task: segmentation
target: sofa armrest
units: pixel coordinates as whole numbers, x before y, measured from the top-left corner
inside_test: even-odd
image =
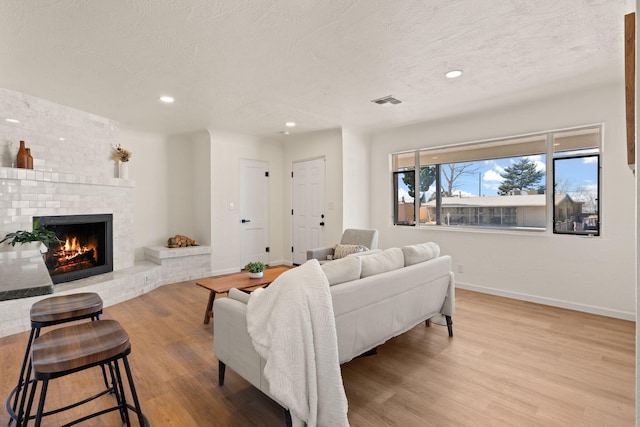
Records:
[[[228,293],[228,298],[241,302],[247,305],[250,297],[250,293],[244,292],[236,288],[231,288]]]
[[[328,255],[333,256],[334,252],[334,245],[329,247],[324,247],[312,249],[307,250],[307,260],[314,259],[321,261],[326,261]]]
[[[241,335],[248,334],[247,330],[246,315],[247,305],[240,301],[230,298],[215,299],[213,307],[214,319],[214,353],[218,359],[226,363],[230,362],[233,354],[234,348],[237,344],[237,338]]]
[[[268,395],[268,385],[262,374],[264,362],[255,350],[248,332],[246,318],[247,304],[232,298],[215,299],[213,308],[214,316],[214,354],[217,359],[222,362],[243,378]]]

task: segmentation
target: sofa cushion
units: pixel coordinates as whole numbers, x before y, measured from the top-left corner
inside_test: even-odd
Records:
[[[337,244],[334,249],[333,259],[339,259],[351,254],[355,253],[368,251],[368,248],[362,245],[349,245]]]
[[[440,249],[438,244],[434,242],[427,242],[425,243],[405,246],[401,249],[404,255],[404,265],[408,266],[427,261],[437,257],[440,255]]]
[[[399,248],[389,248],[377,254],[367,256],[359,257],[362,264],[361,278],[362,278],[394,270],[404,267],[404,258],[402,250]]]
[[[322,264],[321,267],[331,286],[337,284],[359,279],[361,272],[361,262],[359,257],[354,257],[350,256]]]

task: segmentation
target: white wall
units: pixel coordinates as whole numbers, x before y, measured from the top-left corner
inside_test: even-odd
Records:
[[[370,222],[369,208],[370,204],[370,197],[377,197],[371,194],[369,185],[370,165],[370,136],[346,129],[342,129],[343,182],[343,228],[369,228]]]
[[[191,139],[193,147],[191,162],[192,180],[191,184],[193,189],[192,214],[194,236],[200,244],[211,246],[212,241],[211,189],[211,167],[212,163],[211,152],[211,141],[209,131],[202,131],[191,135]]]
[[[164,245],[169,234],[169,217],[167,208],[169,201],[169,179],[166,169],[169,154],[167,137],[161,134],[138,132],[122,129],[120,133],[120,142],[123,147],[131,151],[132,155],[129,167],[129,178],[135,181],[134,196],[135,256],[136,260],[144,259],[144,247]]]
[[[283,208],[290,211],[292,206],[291,191],[291,173],[294,162],[321,158],[325,158],[325,243],[330,245],[338,242],[342,234],[343,226],[343,172],[342,133],[340,129],[322,131],[298,136],[292,135],[286,139],[283,145],[284,153],[283,166],[286,176],[283,182]],[[292,224],[291,215],[286,215],[283,230],[285,246],[288,250],[287,259],[292,262],[292,255],[290,251],[292,244]]]
[[[212,260],[214,274],[220,274],[239,271],[242,267],[241,262],[240,223],[240,195],[239,174],[240,159],[251,159],[269,162],[270,179],[269,184],[269,245],[271,249],[269,253],[269,263],[280,264],[289,260],[283,253],[283,217],[287,213],[283,208],[282,184],[283,180],[282,149],[280,142],[245,135],[215,131],[210,131],[211,147],[211,204],[212,222],[211,226]],[[231,210],[230,203],[234,206]]]
[[[200,241],[207,236],[195,236],[194,199],[194,177],[192,164],[194,157],[194,145],[192,141],[193,134],[186,133],[168,136],[168,155],[164,167],[168,180],[167,185],[169,196],[167,207],[169,223],[169,232],[165,239],[178,234],[185,235]]]
[[[524,299],[630,319],[635,318],[635,252],[634,231],[635,225],[634,178],[626,165],[624,98],[624,85],[622,81],[578,92],[559,94],[553,98],[438,122],[422,123],[373,135],[371,167],[371,209],[372,225],[380,230],[380,247],[387,247],[431,240],[440,243],[443,253],[452,255],[456,272],[459,265],[464,265],[464,273],[456,273],[460,286]],[[400,150],[480,140],[583,125],[604,122],[604,139],[602,160],[602,236],[596,238],[534,233],[497,233],[484,230],[462,231],[397,227],[392,226],[392,193],[389,154]]]
[[[133,152],[129,168],[130,178],[135,181],[135,208],[134,212],[136,260],[144,259],[144,247],[166,245],[167,239],[177,234],[183,234],[193,238],[201,244],[209,246],[211,242],[210,205],[210,147],[209,133],[205,131],[168,136],[167,135],[127,130],[121,130],[120,137],[121,145]]]

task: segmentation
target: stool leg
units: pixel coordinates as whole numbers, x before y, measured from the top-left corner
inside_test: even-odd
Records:
[[[29,397],[26,409],[22,417],[19,418],[18,422],[18,426],[21,427],[21,426],[26,427],[28,424],[35,395],[38,383],[38,381],[34,380],[31,390],[29,394]]]
[[[110,389],[113,387],[115,387],[112,379],[112,384],[110,387],[109,383],[104,365],[100,365],[101,371],[102,371],[103,379],[105,386],[106,389]],[[111,373],[112,378],[113,377],[113,373]],[[111,371],[111,366],[110,369]]]
[[[121,420],[124,424],[126,421],[126,408],[122,400],[123,391],[124,389],[122,385],[119,385],[116,379],[114,370],[114,366],[117,362],[112,363],[108,363],[111,378],[113,394],[115,395],[119,409]]]
[[[28,377],[25,381],[25,371],[28,362],[30,358],[30,351],[32,342],[33,342],[36,329],[31,327],[31,330],[22,364],[21,368],[20,375],[16,389],[16,392],[11,407],[15,415],[16,414],[18,423],[20,419],[20,414],[16,413],[18,402],[19,399],[22,394],[22,389],[26,386],[25,382],[28,381]],[[11,426],[14,418],[10,418],[7,426]]]
[[[15,398],[17,403],[18,398],[18,394],[20,394],[20,402],[18,411],[17,415],[18,421],[21,419],[24,414],[24,407],[27,397],[28,390],[28,386],[30,382],[32,370],[30,351],[32,343],[36,339],[40,336],[41,329],[40,327],[32,328],[32,332],[30,335],[30,339],[27,346],[27,352],[25,356],[27,364],[27,371],[25,376],[23,378],[23,372],[21,373],[21,377],[23,380],[23,393],[17,393]],[[26,426],[28,419],[28,415],[24,425]],[[33,385],[35,392],[35,381]],[[23,361],[23,367],[25,362]],[[19,421],[17,425],[20,425]]]
[[[30,334],[22,364],[20,374],[19,380],[18,381],[17,390],[12,407],[15,412],[17,406],[18,398],[20,394],[20,390],[25,380],[24,377],[25,371],[28,361],[30,358],[30,351],[31,345],[34,339],[35,329],[36,328],[32,328]]]
[[[144,421],[144,418],[137,395],[133,379],[128,361],[128,357],[124,356],[123,361],[125,368],[129,385],[134,402],[134,404],[138,417],[139,422],[141,427],[146,425]]]
[[[130,421],[128,413],[127,405],[126,400],[124,388],[124,384],[123,384],[119,366],[119,362],[117,360],[114,362],[114,366],[121,399],[121,406],[124,411],[125,422],[128,427],[130,427]]]
[[[35,427],[40,427],[42,419],[47,390],[48,388],[48,379],[44,379],[42,383],[42,387],[39,402],[38,408],[35,421]],[[25,427],[27,426],[29,416],[25,416]],[[35,392],[35,384],[33,389]],[[30,403],[31,405],[31,400]]]

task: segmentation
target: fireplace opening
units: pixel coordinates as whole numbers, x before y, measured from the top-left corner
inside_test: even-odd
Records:
[[[47,268],[54,284],[75,280],[113,271],[112,214],[100,214],[98,215],[78,215],[34,217],[34,221],[38,218],[42,226],[49,230],[53,231],[62,242],[61,244],[52,243],[44,257]]]

